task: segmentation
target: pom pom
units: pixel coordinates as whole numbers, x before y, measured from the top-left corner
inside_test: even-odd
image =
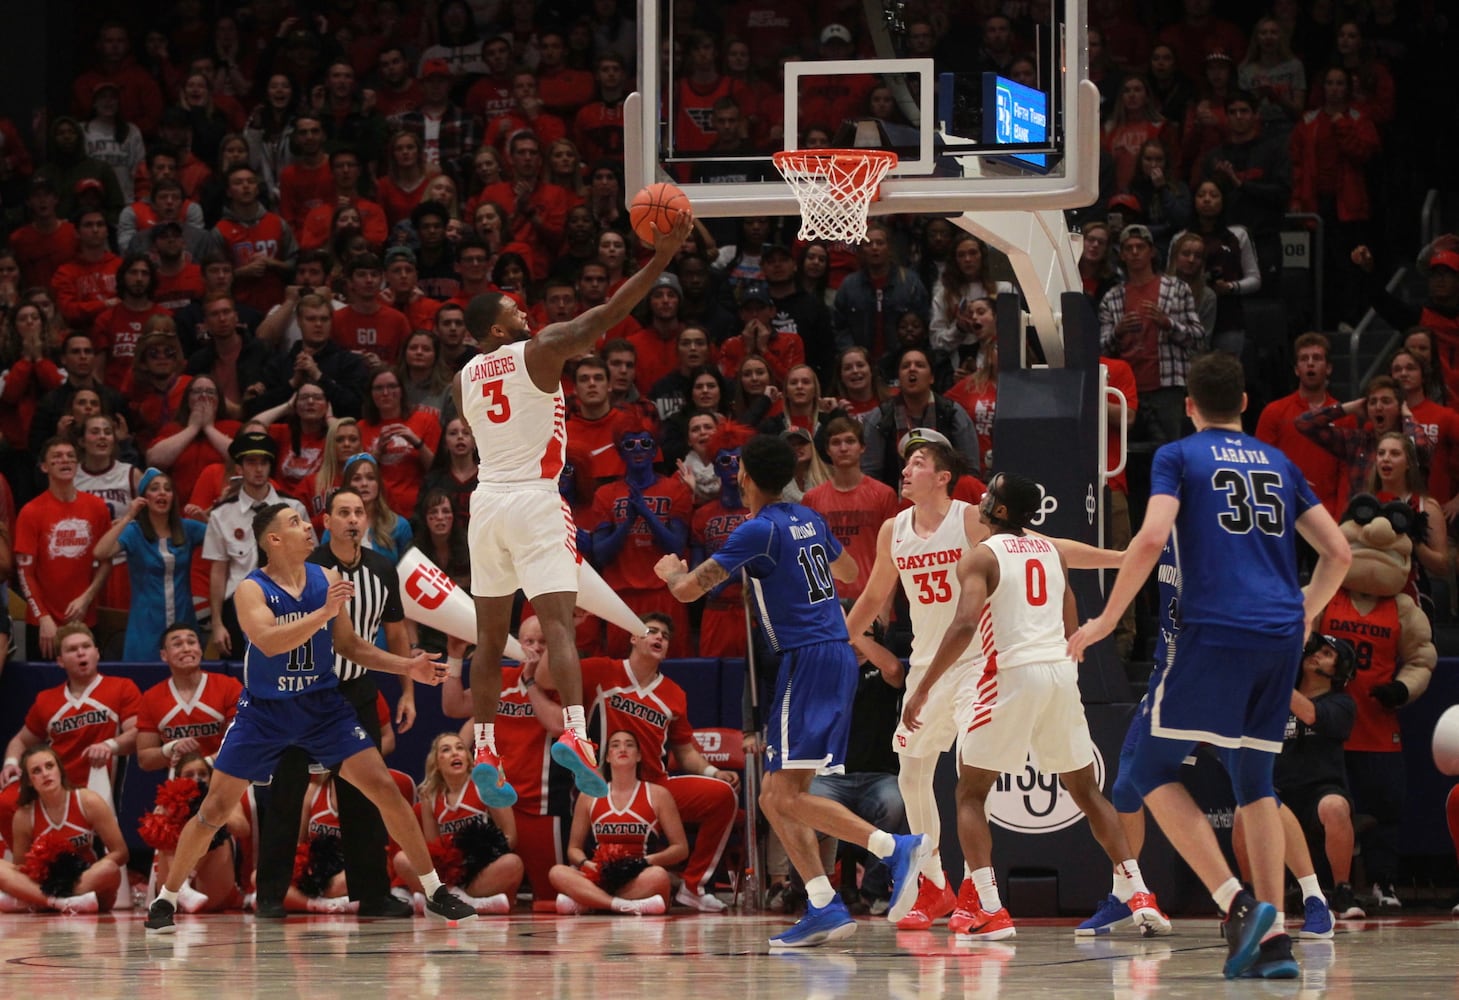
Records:
[[[69,896],[74,894],[74,887],[89,866],[89,861],[64,837],[51,830],[34,840],[20,869],[48,896]]]
[[[650,865],[645,857],[639,856],[618,859],[600,867],[598,881],[599,887],[610,895],[616,896],[619,890],[631,882]]]
[[[462,858],[462,873],[459,885],[469,884],[478,873],[502,856],[510,853],[511,849],[506,837],[494,823],[479,820],[456,831],[451,838]]]
[[[337,836],[313,836],[296,851],[295,868],[295,883],[304,894],[311,897],[323,896],[334,876],[344,871],[344,863],[341,840]]]
[[[155,850],[175,851],[182,830],[189,818],[196,813],[205,795],[205,787],[189,778],[173,778],[164,782],[157,790],[154,811],[141,817],[138,828],[142,841]]]
[[[444,885],[455,886],[462,884],[463,861],[461,852],[455,845],[453,838],[449,835],[445,835],[429,842],[427,846],[437,875]]]

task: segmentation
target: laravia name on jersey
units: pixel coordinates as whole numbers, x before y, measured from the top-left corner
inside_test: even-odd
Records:
[[[669,715],[652,707],[629,699],[621,695],[616,694],[609,697],[607,701],[609,708],[646,721],[656,727],[663,728],[667,726],[669,719]]]
[[[912,570],[934,566],[955,564],[960,560],[963,552],[961,547],[927,553],[915,554],[896,557],[896,563],[899,570]]]
[[[1270,463],[1265,453],[1261,451],[1212,445],[1210,450],[1214,459],[1218,461],[1234,462],[1244,464],[1252,464],[1269,465]]]
[[[472,363],[471,378],[477,380],[495,378],[517,371],[515,356],[493,354],[484,356]]]

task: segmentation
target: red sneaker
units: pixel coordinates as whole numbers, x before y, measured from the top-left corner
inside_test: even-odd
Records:
[[[597,769],[596,747],[590,740],[579,738],[570,730],[565,730],[551,749],[551,754],[553,761],[573,772],[576,786],[582,794],[599,799],[607,794],[608,788],[606,781]]]
[[[508,807],[515,803],[518,797],[514,788],[507,782],[500,758],[495,751],[486,746],[482,746],[477,749],[475,764],[471,773],[471,778],[484,805],[488,807]]]
[[[949,920],[949,929],[955,933],[965,933],[972,927],[981,908],[978,892],[973,882],[965,877],[956,896],[956,905]]]
[[[1148,937],[1171,933],[1171,924],[1168,918],[1159,908],[1154,893],[1148,892],[1136,892],[1127,902],[1135,924],[1141,928],[1142,935]]]
[[[948,883],[939,888],[931,879],[920,875],[918,895],[911,910],[895,926],[900,930],[924,930],[930,928],[935,920],[952,913],[957,904],[958,898]]]
[[[973,916],[973,922],[966,932],[960,932],[954,936],[957,943],[967,943],[975,941],[996,941],[1014,937],[1016,933],[1016,929],[1006,908],[1001,908],[995,913],[989,913],[979,906]]]

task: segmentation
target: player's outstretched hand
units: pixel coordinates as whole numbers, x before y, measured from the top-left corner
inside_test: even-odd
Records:
[[[901,723],[910,731],[916,732],[920,727],[920,714],[927,702],[927,690],[923,687],[905,700]]]
[[[408,658],[409,664],[406,675],[418,683],[434,686],[439,685],[446,675],[447,671],[447,666],[444,660],[435,658],[434,654],[421,650],[413,656]]]
[[[655,234],[654,247],[656,255],[668,259],[678,252],[685,242],[692,231],[694,219],[692,211],[682,210],[673,226],[666,233],[660,232]]]
[[[1089,620],[1068,638],[1067,654],[1077,662],[1082,662],[1086,649],[1104,638],[1113,631],[1113,623],[1106,623],[1102,617]]]
[[[671,577],[678,573],[687,573],[689,569],[687,562],[678,556],[671,554],[666,554],[655,564],[654,571],[659,578],[667,582]]]
[[[353,597],[354,587],[351,582],[344,580],[336,580],[328,589],[325,606],[331,619],[335,617],[349,600]]]

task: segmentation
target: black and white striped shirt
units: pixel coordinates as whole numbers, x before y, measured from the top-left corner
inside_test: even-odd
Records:
[[[394,562],[387,556],[367,548],[362,548],[359,561],[350,568],[342,564],[328,545],[318,546],[309,557],[308,561],[337,571],[343,579],[354,584],[355,594],[346,607],[355,630],[361,637],[383,648],[383,625],[388,622],[404,621],[404,616],[399,591],[399,579]],[[366,668],[335,653],[335,670],[341,681],[355,680],[368,672]]]

